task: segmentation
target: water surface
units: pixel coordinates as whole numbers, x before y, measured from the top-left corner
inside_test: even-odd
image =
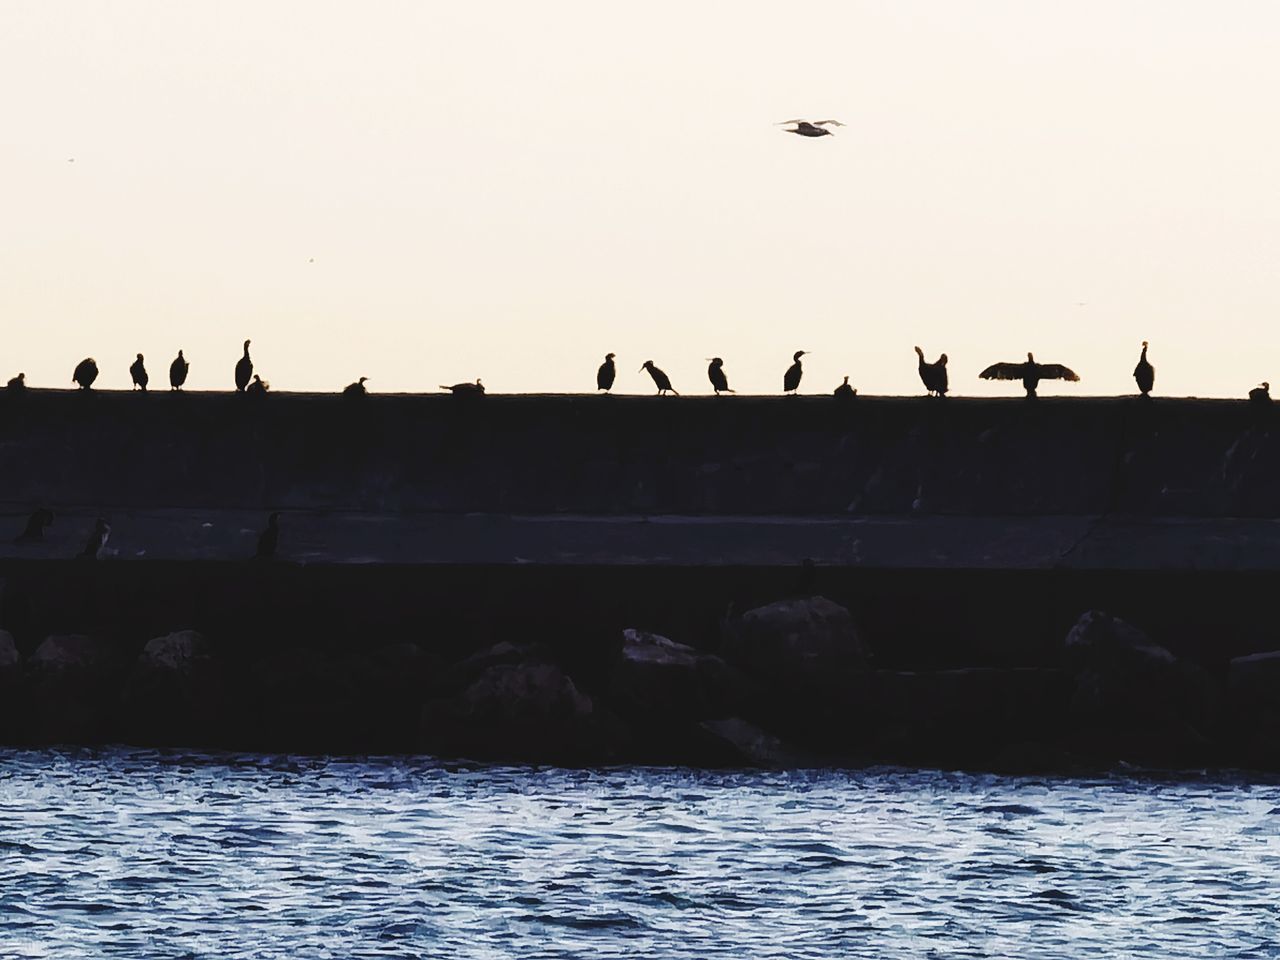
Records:
[[[111,752],[0,751],[0,957],[889,957],[1280,956],[1280,785],[1228,777],[1176,779],[1146,777],[1054,780],[892,770],[712,773],[646,768],[594,771],[448,766],[429,760],[349,760]]]

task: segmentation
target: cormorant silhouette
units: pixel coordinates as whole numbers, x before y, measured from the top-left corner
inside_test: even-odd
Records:
[[[279,534],[279,512],[274,512],[269,515],[267,526],[264,531],[260,534],[254,559],[270,559],[274,557],[277,549]]]
[[[133,383],[135,386],[140,388],[142,392],[146,392],[149,381],[149,376],[145,368],[143,354],[138,353],[134,362],[129,368]]]
[[[614,361],[615,354],[611,352],[605,355],[604,361],[598,369],[596,378],[598,390],[608,392],[610,391],[615,380],[616,376],[616,369]]]
[[[355,382],[350,384],[343,390],[342,395],[347,398],[364,398],[367,394],[367,390],[364,385],[368,378],[366,377],[361,377]]]
[[[247,396],[264,397],[270,388],[269,382],[263,380],[259,375],[255,374],[252,382],[246,387],[244,392]]]
[[[14,543],[24,543],[42,540],[44,529],[54,523],[54,515],[52,511],[46,508],[38,508],[30,514],[23,532],[15,538]]]
[[[807,351],[796,351],[793,355],[793,363],[788,369],[784,375],[784,393],[793,393],[797,390],[803,374],[801,362],[800,358],[808,352]]]
[[[171,386],[171,390],[181,390],[187,378],[189,368],[189,364],[185,359],[181,348],[176,357],[172,362],[169,369],[169,379]]]
[[[96,361],[90,357],[81,361],[74,370],[72,380],[79,385],[82,390],[90,390],[99,373]]]
[[[485,394],[485,389],[479,377],[478,378],[474,383],[466,382],[450,385],[441,385],[439,389],[449,391],[455,396],[480,396]]]
[[[1041,379],[1060,379],[1073,382],[1079,381],[1079,376],[1072,370],[1060,364],[1040,364],[1035,361],[1032,353],[1028,351],[1026,363],[1001,362],[991,365],[980,373],[980,378],[991,380],[1021,380],[1026,391],[1027,398],[1037,397],[1036,389]]]
[[[800,119],[781,122],[777,125],[797,124],[795,127],[784,131],[807,137],[819,137],[833,135],[834,131],[828,130],[825,126],[843,126],[844,124],[835,120],[827,120],[811,122]]]
[[[1147,359],[1148,342],[1143,340],[1140,358],[1133,372],[1134,379],[1143,397],[1148,397],[1153,389],[1155,372],[1153,367]]]
[[[652,360],[646,360],[640,369],[642,371],[647,370],[657,387],[658,395],[662,395],[668,392],[678,395],[678,391],[675,391],[668,376],[659,368],[655,366]]]
[[[918,345],[914,349],[918,356],[918,370],[920,378],[929,395],[944,396],[948,391],[947,354],[941,354],[938,360],[931,364],[926,362],[922,349]]]
[[[843,377],[843,383],[836,388],[833,395],[839,400],[852,400],[856,395],[858,391],[849,384],[849,376]]]
[[[235,384],[237,392],[245,392],[253,375],[253,363],[249,353],[250,340],[246,339],[243,345],[243,355],[237,362],[235,369]]]
[[[707,373],[716,395],[718,395],[722,392],[735,392],[728,385],[727,377],[723,369],[723,360],[718,357],[710,359]]]
[[[1248,397],[1250,402],[1257,405],[1269,405],[1272,401],[1269,392],[1269,382],[1262,382],[1259,386],[1250,390]]]
[[[9,394],[14,395],[23,394],[27,388],[25,382],[25,373],[21,372],[7,382],[6,389]]]
[[[112,528],[101,518],[97,518],[94,529],[88,537],[84,548],[78,556],[83,559],[100,559],[109,537]]]

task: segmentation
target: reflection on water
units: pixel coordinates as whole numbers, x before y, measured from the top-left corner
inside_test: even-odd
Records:
[[[0,752],[0,957],[230,957],[887,957],[1276,956],[1280,950],[1280,785],[1228,778],[1051,780],[907,771],[710,773],[644,768],[597,771],[447,767],[425,759],[352,761],[245,756],[188,756],[124,750],[90,753]]]

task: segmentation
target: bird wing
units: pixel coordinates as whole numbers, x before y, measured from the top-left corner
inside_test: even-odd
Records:
[[[979,374],[980,378],[990,380],[1012,380],[1023,379],[1026,364],[1018,363],[1000,362],[992,365],[985,369]]]
[[[780,122],[774,125],[802,124],[809,122],[802,119],[794,119],[786,121]]]
[[[826,125],[845,126],[842,122],[835,120],[824,120],[822,121],[816,121],[811,124],[814,126],[822,126]]]
[[[1037,366],[1042,379],[1058,379],[1075,382],[1081,379],[1075,372],[1061,364],[1042,364]]]

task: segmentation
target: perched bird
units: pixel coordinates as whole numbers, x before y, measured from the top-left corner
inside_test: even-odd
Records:
[[[718,357],[710,359],[707,374],[717,396],[722,392],[735,392],[728,385],[727,377],[723,369],[723,360]]]
[[[368,378],[366,377],[361,377],[355,382],[350,384],[342,391],[342,395],[347,398],[361,398],[367,396],[367,390],[364,385]]]
[[[53,512],[46,508],[39,508],[32,512],[22,533],[15,538],[14,543],[24,543],[42,540],[44,529],[53,524],[54,518]]]
[[[253,363],[249,353],[250,340],[246,339],[243,345],[243,355],[238,361],[235,368],[235,383],[237,391],[245,393],[253,374]]]
[[[611,352],[605,355],[604,361],[598,369],[596,377],[598,390],[609,392],[611,389],[616,377],[616,369],[614,361],[615,354]]]
[[[90,534],[82,551],[79,556],[84,559],[100,559],[110,536],[111,528],[102,518],[97,518],[94,529]]]
[[[269,515],[266,529],[260,534],[254,559],[270,559],[274,557],[277,549],[279,534],[279,512],[274,512]]]
[[[245,395],[261,397],[265,396],[270,388],[269,382],[263,380],[259,375],[255,374],[252,382],[245,389]]]
[[[1259,386],[1250,390],[1248,397],[1250,402],[1259,405],[1269,405],[1272,401],[1269,392],[1269,382],[1262,382]]]
[[[920,378],[929,395],[940,396],[945,396],[948,389],[948,375],[946,367],[948,360],[946,353],[941,354],[938,360],[931,364],[926,362],[922,349],[917,345],[914,349],[918,356],[918,370]]]
[[[796,351],[793,355],[793,363],[788,369],[784,375],[784,393],[793,393],[797,390],[803,374],[803,371],[800,358],[808,352],[805,351]]]
[[[77,365],[74,371],[72,380],[79,385],[82,390],[90,390],[99,373],[96,361],[92,358],[86,358]]]
[[[146,392],[149,381],[149,376],[145,368],[143,354],[138,353],[134,362],[129,368],[133,383],[136,387],[140,388],[142,392]]]
[[[839,400],[849,400],[854,398],[858,391],[849,384],[849,376],[843,377],[843,383],[836,388],[833,395]]]
[[[16,395],[24,393],[27,388],[25,382],[25,373],[21,372],[8,381],[6,389],[9,394]]]
[[[807,137],[819,137],[833,135],[834,131],[826,129],[827,126],[843,126],[844,124],[835,120],[827,120],[811,122],[799,119],[779,123],[778,125],[796,124],[795,127],[784,131]]]
[[[1143,340],[1140,358],[1132,374],[1143,397],[1149,397],[1154,384],[1154,368],[1147,359],[1148,342]]]
[[[181,390],[187,378],[189,368],[189,364],[185,359],[181,348],[176,357],[172,362],[169,369],[169,378],[171,386],[171,390]]]
[[[642,371],[647,370],[656,385],[659,396],[668,392],[680,395],[674,389],[668,376],[659,368],[655,366],[652,360],[646,360],[640,369]]]
[[[980,373],[980,378],[991,380],[1021,380],[1028,398],[1037,397],[1036,389],[1041,379],[1059,379],[1074,382],[1079,381],[1079,376],[1075,372],[1060,364],[1040,364],[1035,361],[1032,353],[1028,352],[1026,363],[1016,363],[1004,362],[991,365]]]
[[[485,394],[485,389],[480,379],[478,378],[474,383],[466,382],[451,385],[441,385],[440,389],[449,391],[456,396],[480,396]]]

